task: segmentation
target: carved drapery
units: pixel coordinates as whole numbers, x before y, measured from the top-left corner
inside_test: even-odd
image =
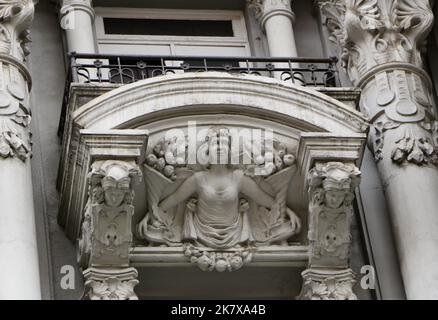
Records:
[[[436,165],[438,158],[437,124],[431,88],[431,80],[423,68],[422,56],[425,46],[425,41],[433,23],[433,15],[428,0],[411,1],[407,0],[331,0],[329,1],[320,1],[321,11],[326,18],[326,25],[331,35],[331,39],[339,48],[342,62],[352,82],[363,89],[361,104],[361,111],[369,116],[372,122],[370,138],[370,146],[377,162],[386,157],[397,163],[409,162],[420,165],[431,163]],[[392,136],[388,140],[390,144],[389,151],[384,151],[384,141],[390,132]]]
[[[133,186],[140,181],[142,174],[134,161],[104,160],[93,162],[89,178],[88,200],[85,209],[81,235],[78,244],[78,260],[81,267],[84,271],[85,283],[87,295],[90,299],[135,299],[133,288],[138,283],[136,279],[137,273],[134,268],[129,268],[129,252],[132,242],[131,222],[134,210],[132,203],[134,196]]]
[[[4,0],[0,2],[0,158],[5,158],[14,157],[24,161],[30,157],[31,151],[31,136],[29,128],[31,117],[29,101],[29,93],[31,82],[30,75],[24,63],[26,57],[29,53],[28,44],[30,40],[28,29],[33,19],[34,9],[34,5],[32,0]]]
[[[309,199],[309,227],[308,234],[310,253],[308,269],[303,272],[303,287],[299,299],[331,300],[344,300],[357,299],[352,290],[354,282],[354,274],[349,268],[349,252],[351,240],[350,227],[353,214],[352,202],[354,198],[354,191],[360,181],[360,172],[353,163],[329,162],[327,163],[316,163],[313,169],[308,173]]]

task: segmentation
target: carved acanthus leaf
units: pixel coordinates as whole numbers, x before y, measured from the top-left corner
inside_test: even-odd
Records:
[[[430,163],[434,164],[438,163],[438,151],[437,147],[428,135],[428,132],[425,132],[420,128],[410,125],[404,125],[402,129],[403,129],[401,136],[397,139],[391,155],[392,160],[398,163],[401,163],[405,161],[411,162],[420,165]]]
[[[433,22],[433,17],[428,0],[411,1],[405,0],[396,0],[386,1],[389,5],[382,5],[383,0],[329,0],[320,2],[321,12],[327,19],[327,26],[333,40],[335,39],[343,55],[344,60],[357,67],[355,68],[346,68],[353,82],[358,82],[365,73],[377,64],[369,54],[377,50],[381,56],[378,64],[397,61],[411,63],[421,67],[421,61],[419,54]],[[386,51],[388,55],[381,55]]]

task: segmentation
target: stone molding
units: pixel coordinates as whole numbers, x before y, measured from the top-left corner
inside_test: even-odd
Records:
[[[70,13],[69,8],[73,8],[76,11],[83,11],[87,13],[91,18],[93,22],[95,18],[95,12],[93,6],[92,0],[60,0],[60,15],[61,19],[64,15]]]
[[[217,105],[222,105],[225,112],[227,106],[242,107],[241,114],[255,115],[295,127],[299,126],[308,131],[317,131],[321,129],[330,132],[348,133],[366,131],[368,127],[367,119],[360,112],[353,110],[345,104],[315,90],[301,86],[291,84],[271,78],[249,75],[233,75],[217,72],[205,72],[197,74],[185,74],[169,75],[144,80],[118,88],[100,96],[77,109],[71,111],[71,122],[76,123],[80,128],[98,129],[104,129],[120,128],[126,123],[134,124],[135,119],[146,116],[154,122],[166,117],[165,113],[172,113],[173,118],[184,115],[216,112]],[[202,110],[190,110],[190,105],[203,106]],[[295,118],[300,124],[286,120]],[[236,87],[240,87],[239,94],[236,94]],[[126,105],[126,99],[132,102]],[[164,117],[156,117],[158,113]]]

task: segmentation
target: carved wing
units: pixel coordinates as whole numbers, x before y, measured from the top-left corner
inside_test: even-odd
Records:
[[[257,242],[267,243],[267,244],[288,239],[299,230],[299,226],[293,226],[298,219],[298,218],[286,205],[288,186],[292,177],[296,170],[296,165],[282,170],[270,176],[259,181],[259,186],[268,193],[274,196],[276,201],[276,206],[270,210],[260,206],[257,206],[254,202],[250,203],[253,209],[256,214],[250,216],[251,225],[253,231],[253,235]],[[296,220],[293,225],[291,215]]]
[[[274,190],[277,203],[279,207],[278,213],[283,215],[286,211],[286,203],[288,187],[292,177],[296,170],[296,166],[292,166],[278,172],[264,179],[270,186]]]

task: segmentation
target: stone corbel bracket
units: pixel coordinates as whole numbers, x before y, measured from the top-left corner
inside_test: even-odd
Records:
[[[303,279],[303,289],[298,299],[337,300],[344,300],[357,299],[352,290],[354,282],[354,274],[349,268],[349,249],[351,240],[350,229],[351,218],[353,214],[351,202],[354,196],[354,190],[360,180],[360,173],[358,169],[361,163],[367,138],[366,134],[360,133],[341,136],[328,133],[302,133],[298,153],[298,159],[300,174],[304,180],[304,200],[309,203],[309,228],[308,232],[309,244],[309,261],[308,268],[302,273]]]
[[[314,165],[316,161],[321,162],[326,162],[333,161],[354,163],[359,168],[361,164],[367,139],[367,135],[365,133],[361,133],[345,135],[341,135],[329,133],[309,133],[303,132],[301,134],[297,159],[300,172],[300,176],[304,179],[303,184],[305,186],[304,190],[307,195],[307,182],[306,178],[308,173]]]
[[[60,210],[63,214],[58,217],[63,220],[61,225],[65,226],[65,233],[74,241],[79,238],[84,209],[87,201],[88,186],[87,177],[91,169],[92,163],[97,160],[114,160],[133,161],[138,164],[142,162],[147,144],[148,134],[147,130],[116,130],[94,131],[83,129],[79,131],[78,144],[73,153],[68,157],[73,161],[69,161],[64,169],[66,172],[64,179],[68,179],[63,185],[61,192],[61,199]]]

